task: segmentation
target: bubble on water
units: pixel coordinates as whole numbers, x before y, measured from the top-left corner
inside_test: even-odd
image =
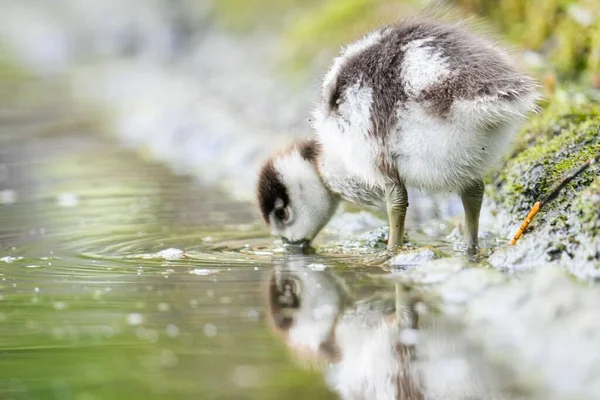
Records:
[[[160,356],[160,363],[165,367],[170,367],[168,368],[174,367],[177,365],[178,361],[176,354],[169,350],[165,349],[161,351]]]
[[[3,301],[5,299],[3,295],[1,293],[0,295],[0,301]]]
[[[212,290],[208,290],[206,293],[208,297],[212,297],[210,298],[214,297],[214,291]]]
[[[40,303],[39,302],[39,298],[37,297],[32,297],[31,299],[31,303],[34,304]]]
[[[213,337],[217,335],[218,331],[217,327],[215,325],[208,323],[204,325],[203,330],[205,336],[209,337]]]
[[[17,200],[17,195],[16,191],[10,189],[7,189],[0,191],[0,204],[6,204],[4,205],[14,204]]]
[[[159,311],[164,312],[168,312],[170,309],[170,305],[168,303],[160,302],[157,307]]]
[[[67,306],[68,305],[64,302],[60,301],[53,303],[53,307],[57,310],[62,310],[66,308]]]
[[[260,376],[259,372],[257,368],[252,366],[237,366],[234,370],[232,378],[233,383],[238,387],[243,388],[250,388],[258,386],[260,380]]]
[[[145,303],[141,301],[139,301],[135,303],[135,308],[138,309],[144,309],[145,307]]]
[[[143,322],[143,315],[139,313],[131,313],[127,315],[127,324],[132,326],[139,325]]]
[[[219,271],[214,269],[213,270],[207,269],[194,269],[189,272],[189,273],[194,275],[205,276],[217,273]]]
[[[198,301],[194,299],[193,299],[189,301],[189,303],[192,308],[196,308],[198,304]]]
[[[79,201],[79,199],[77,195],[73,193],[63,193],[59,195],[58,194],[57,199],[58,205],[62,207],[74,207],[78,205]]]
[[[254,267],[254,270],[257,271],[259,270],[259,267]]]
[[[399,339],[402,344],[409,346],[413,346],[417,344],[418,340],[418,331],[414,329],[405,329],[400,332],[400,336]]]
[[[213,243],[214,239],[212,236],[207,236],[202,239],[204,243]]]
[[[168,336],[173,338],[178,336],[180,332],[178,327],[177,326],[173,324],[169,324],[166,328],[166,332]]]
[[[0,322],[3,322],[7,320],[7,318],[6,314],[2,313],[0,313]]]
[[[315,271],[323,271],[327,268],[326,265],[317,263],[312,263],[307,266],[307,267],[312,270]]]
[[[34,292],[39,293],[40,290],[39,287],[35,287],[34,290]]]
[[[24,257],[20,257],[4,256],[6,257],[1,257],[0,260],[1,261],[8,263],[12,263],[14,261],[22,260],[23,258]]]
[[[167,248],[169,249],[162,250],[155,254],[157,258],[162,258],[166,260],[176,260],[180,259],[184,257],[184,253],[182,250],[175,248]]]

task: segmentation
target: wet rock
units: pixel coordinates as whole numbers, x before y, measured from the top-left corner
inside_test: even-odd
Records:
[[[590,101],[578,105],[577,96],[567,97],[564,101],[555,99],[542,116],[532,118],[520,135],[514,155],[497,176],[488,193],[491,204],[497,211],[497,234],[510,239],[535,202],[547,195],[563,177],[600,152],[600,109]],[[544,206],[516,246],[506,247],[495,250],[489,261],[494,267],[511,271],[525,270],[545,265],[561,265],[582,279],[592,280],[599,276],[600,258],[600,218],[598,197],[600,182],[600,166],[594,165],[564,188],[556,199]]]
[[[433,249],[429,248],[423,248],[425,249],[420,249],[408,251],[404,251],[397,255],[392,258],[389,263],[392,268],[401,269],[405,269],[409,267],[415,266],[423,263],[429,261],[439,258],[439,254],[437,254]]]

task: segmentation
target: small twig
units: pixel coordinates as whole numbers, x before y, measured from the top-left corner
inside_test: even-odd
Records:
[[[519,228],[510,243],[510,245],[515,245],[517,241],[522,235],[532,221],[535,216],[543,206],[556,198],[561,190],[572,180],[582,173],[591,166],[600,161],[600,153],[597,156],[585,162],[582,166],[572,173],[563,178],[559,184],[544,198],[540,201],[536,202]]]

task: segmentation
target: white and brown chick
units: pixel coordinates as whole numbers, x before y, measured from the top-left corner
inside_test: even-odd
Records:
[[[479,217],[484,190],[483,175],[499,164],[528,112],[534,110],[538,95],[536,81],[518,71],[507,53],[490,40],[472,33],[460,24],[449,24],[428,20],[406,20],[375,31],[346,47],[336,59],[323,81],[320,101],[314,113],[315,138],[298,142],[272,156],[260,171],[257,193],[260,209],[273,234],[280,235],[285,242],[305,246],[314,238],[333,215],[341,199],[365,205],[386,201],[390,230],[388,244],[390,249],[403,244],[405,215],[408,205],[407,185],[431,192],[459,191],[464,207],[467,245],[470,253],[477,253]]]

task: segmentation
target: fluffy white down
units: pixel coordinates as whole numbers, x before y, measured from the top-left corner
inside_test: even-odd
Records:
[[[322,87],[325,88],[331,85],[348,58],[357,54],[367,49],[377,43],[391,31],[388,28],[383,30],[378,30],[366,35],[362,39],[350,44],[343,49],[339,57],[335,59],[331,67],[325,76],[323,82]]]
[[[426,38],[413,41],[403,47],[404,52],[404,60],[402,64],[402,69],[401,78],[404,84],[407,94],[417,97],[421,91],[441,80],[450,73],[447,63],[443,56],[432,47],[426,45],[435,39],[431,38]]]
[[[290,200],[290,222],[281,228],[272,219],[273,234],[281,236],[291,241],[296,241],[306,239],[312,240],[333,214],[337,205],[337,201],[326,188],[312,163],[304,159],[296,149],[276,157],[274,161],[274,168],[280,175],[283,182],[287,189]]]
[[[399,398],[397,382],[399,376],[405,373],[405,367],[396,356],[395,348],[398,343],[398,327],[389,326],[383,320],[377,324],[371,325],[358,316],[345,316],[336,328],[336,342],[342,353],[342,359],[328,371],[328,381],[340,394],[342,399],[367,399],[382,400]]]
[[[322,146],[322,154],[326,161],[325,164],[334,165],[343,165],[349,175],[353,175],[364,181],[367,185],[378,186],[384,185],[385,180],[377,168],[377,157],[380,151],[380,144],[370,135],[371,127],[371,109],[373,101],[372,89],[365,87],[360,87],[360,83],[358,82],[347,89],[345,96],[345,101],[339,105],[339,116],[328,115],[326,111],[321,107],[316,110],[314,114],[315,119],[313,125]]]
[[[341,96],[344,100],[339,106],[339,113],[330,113],[323,104],[315,112],[314,128],[323,147],[324,165],[343,165],[348,176],[359,177],[365,184],[381,188],[386,184],[386,178],[377,167],[382,155],[394,163],[401,177],[407,185],[432,191],[445,191],[459,189],[482,177],[486,171],[496,166],[507,151],[526,113],[534,109],[537,93],[533,92],[515,101],[506,101],[497,96],[482,97],[472,100],[454,101],[447,117],[433,116],[427,104],[413,100],[397,106],[396,114],[398,121],[397,127],[387,134],[387,143],[383,144],[382,139],[370,134],[373,90],[357,82]],[[415,99],[421,91],[445,79],[449,73],[448,66],[444,58],[428,45],[431,39],[416,40],[405,46],[406,53],[403,63],[403,83],[410,97]],[[342,54],[328,75],[327,83],[335,82],[335,77],[347,56]],[[331,175],[324,171],[323,176]]]

